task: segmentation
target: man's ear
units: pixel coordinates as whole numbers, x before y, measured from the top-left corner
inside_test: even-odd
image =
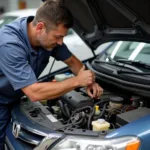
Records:
[[[45,26],[43,22],[38,22],[36,26],[36,29],[37,33],[41,33],[42,30],[45,29]]]

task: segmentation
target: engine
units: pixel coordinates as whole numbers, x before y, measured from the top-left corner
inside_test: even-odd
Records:
[[[94,121],[101,119],[105,120],[110,125],[108,129],[112,129],[117,128],[126,124],[134,120],[138,119],[136,114],[139,109],[136,109],[142,107],[143,103],[144,103],[139,96],[132,96],[129,98],[122,96],[114,94],[106,90],[104,90],[104,92],[100,99],[93,99],[88,96],[85,91],[84,88],[79,88],[68,93],[56,100],[52,100],[48,101],[48,104],[50,112],[54,115],[54,117],[58,119],[64,126],[59,129],[62,130],[67,130],[72,128],[92,130],[92,125]],[[147,107],[144,111],[146,113],[145,114],[150,111]],[[131,120],[128,120],[129,116],[133,116]]]

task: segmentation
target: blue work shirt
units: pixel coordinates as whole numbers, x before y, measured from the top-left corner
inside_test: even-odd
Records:
[[[14,101],[20,99],[21,96],[23,96],[23,92],[20,90],[23,88],[37,82],[37,78],[43,70],[49,61],[49,57],[52,56],[56,58],[56,60],[60,60],[63,61],[67,59],[72,55],[70,51],[68,49],[65,44],[62,45],[57,47],[50,51],[45,50],[41,46],[38,50],[34,50],[31,46],[28,38],[27,31],[27,23],[32,21],[34,17],[25,17],[16,20],[0,29],[0,103],[6,104]]]

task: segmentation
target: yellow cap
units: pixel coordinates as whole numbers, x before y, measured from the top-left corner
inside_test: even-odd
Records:
[[[97,104],[95,107],[95,111],[99,111],[99,106]]]

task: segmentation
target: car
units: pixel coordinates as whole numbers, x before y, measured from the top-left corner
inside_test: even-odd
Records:
[[[104,88],[104,92],[99,100],[90,98],[86,93],[84,88],[78,88],[54,100],[44,100],[41,102],[31,102],[29,98],[24,96],[18,104],[14,106],[11,120],[7,128],[6,139],[6,149],[25,150],[23,149],[46,150],[149,150],[150,128],[150,58],[150,20],[148,15],[150,11],[149,7],[150,3],[145,0],[134,1],[128,0],[80,0],[76,1],[72,0],[64,0],[65,5],[72,13],[76,21],[73,29],[84,41],[92,51],[93,57],[83,61],[87,68],[95,72],[97,83]],[[40,78],[40,81],[45,81],[59,82],[58,78],[63,80],[72,76],[71,72],[68,68],[64,68]],[[108,45],[97,52],[94,52],[98,47],[103,47],[103,43]]]

